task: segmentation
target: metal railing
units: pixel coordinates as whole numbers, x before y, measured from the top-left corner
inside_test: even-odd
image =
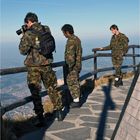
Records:
[[[110,57],[112,56],[111,53],[97,53],[97,51],[92,51],[95,53],[93,54],[82,57],[82,61],[87,61],[85,60],[93,59],[94,64],[94,68],[93,71],[90,72],[85,74],[80,77],[80,81],[84,80],[85,79],[94,75],[94,79],[97,79],[97,75],[99,72],[103,72],[107,71],[114,70],[114,67],[110,67],[102,68],[98,69],[97,66],[97,58],[100,57]],[[0,116],[4,115],[6,112],[21,106],[32,101],[32,97],[30,96],[29,96],[22,99],[11,104],[5,106],[1,106],[1,103],[0,106]],[[129,65],[126,65],[122,66],[122,69],[133,68],[135,72],[136,69],[135,68],[139,65],[137,64],[136,63],[136,57],[140,57],[140,56],[139,52],[137,55],[135,52],[135,48],[140,48],[140,45],[131,45],[130,44],[129,49],[132,49],[132,54],[126,54],[125,57],[132,57],[133,61],[133,63]],[[1,76],[10,74],[14,74],[18,73],[27,72],[27,71],[26,67],[18,67],[14,68],[0,69],[0,74]],[[54,68],[58,67],[62,67],[63,71],[64,84],[63,86],[60,87],[65,87],[64,85],[66,85],[67,68],[64,61],[60,61],[62,62],[57,62],[52,64],[53,69]],[[42,97],[48,94],[44,91],[40,93],[41,98]]]

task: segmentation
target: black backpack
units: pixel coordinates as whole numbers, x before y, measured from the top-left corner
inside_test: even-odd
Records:
[[[53,58],[53,54],[52,54],[55,50],[56,46],[55,45],[55,40],[53,36],[52,36],[50,32],[47,32],[44,26],[42,24],[42,29],[44,30],[40,31],[32,30],[31,32],[37,35],[39,40],[39,45],[40,47],[38,49],[39,53],[40,53],[47,58]]]

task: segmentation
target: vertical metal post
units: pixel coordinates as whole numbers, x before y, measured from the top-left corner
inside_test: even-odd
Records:
[[[133,56],[133,65],[135,66],[136,64],[135,52],[135,48],[132,48]],[[136,71],[136,67],[134,67],[133,66],[134,73]]]
[[[63,68],[63,75],[64,81],[64,85],[67,85],[67,81],[66,80],[68,73],[68,69],[66,65],[64,65]]]
[[[96,54],[97,54],[95,50],[94,53],[94,72],[97,72],[97,58]],[[97,73],[95,73],[94,76],[94,80],[98,79],[97,78]]]

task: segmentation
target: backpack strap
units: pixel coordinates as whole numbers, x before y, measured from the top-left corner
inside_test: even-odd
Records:
[[[46,32],[45,26],[43,24],[42,26],[43,32]]]

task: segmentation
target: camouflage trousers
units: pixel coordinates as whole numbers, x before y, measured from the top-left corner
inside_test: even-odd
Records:
[[[41,90],[41,81],[42,81],[52,102],[54,106],[54,110],[58,110],[62,108],[62,103],[60,91],[57,90],[57,81],[55,73],[52,69],[51,66],[43,66],[39,67],[27,67],[28,72],[27,79],[28,86],[32,95],[33,100],[34,108],[36,114],[39,114],[44,112],[43,109],[41,98],[39,95],[39,93]]]
[[[123,61],[123,57],[113,57],[112,60],[113,66],[115,69],[115,76],[121,78],[122,78],[122,73],[121,68]]]
[[[70,91],[72,98],[74,99],[78,97],[79,99],[80,95],[80,90],[79,77],[79,73],[77,71],[73,70],[69,72],[67,76],[67,81],[68,87]]]

